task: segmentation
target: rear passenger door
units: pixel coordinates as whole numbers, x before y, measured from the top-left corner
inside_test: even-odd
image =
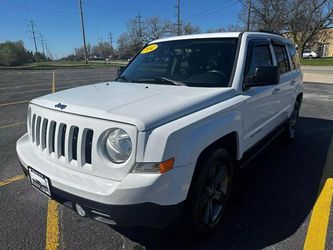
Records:
[[[294,87],[293,87],[296,83],[294,77],[293,71],[291,67],[287,50],[286,45],[284,42],[277,40],[272,40],[272,45],[275,56],[276,62],[280,70],[280,81],[275,90],[273,94],[275,99],[279,100],[279,106],[276,119],[276,123],[281,123],[287,119],[292,107],[292,99]]]

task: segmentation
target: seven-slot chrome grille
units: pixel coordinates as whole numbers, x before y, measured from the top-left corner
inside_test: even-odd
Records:
[[[33,112],[31,119],[31,138],[34,145],[39,149],[56,158],[64,160],[71,163],[72,165],[83,166],[86,164],[92,164],[92,144],[94,133],[92,129],[79,127],[74,125],[70,125],[43,117]]]
[[[125,177],[135,163],[135,150],[137,131],[135,126],[108,120],[77,114],[76,110],[68,110],[66,112],[44,107],[34,104],[30,104],[28,111],[28,124],[29,140],[36,155],[47,161],[41,161],[41,167],[46,169],[39,169],[47,175],[47,170],[49,167],[53,171],[61,171],[61,167],[63,167],[93,175],[114,180],[120,180]],[[112,128],[120,128],[124,129],[130,136],[133,145],[133,152],[129,160],[121,164],[112,163],[105,154],[104,150],[104,146],[107,133]]]

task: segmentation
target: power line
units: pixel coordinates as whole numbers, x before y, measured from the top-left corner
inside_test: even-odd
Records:
[[[112,6],[98,5],[94,3],[89,2],[85,4],[87,5],[103,9],[121,10],[123,10],[123,8],[119,8]],[[145,12],[147,11],[154,12],[162,10],[170,10],[173,8],[167,7],[163,8],[145,8],[144,11]],[[137,9],[138,8],[126,8],[126,11],[135,11],[136,13]]]
[[[210,7],[202,9],[200,11],[193,13],[189,16],[188,16],[184,19],[187,19],[187,17],[190,18],[194,18],[203,14],[204,13],[206,13],[213,10],[217,8],[221,5],[220,1],[219,3],[217,3],[213,5],[210,6]]]
[[[85,63],[88,64],[87,52],[86,43],[85,32],[84,23],[83,12],[82,8],[82,4],[81,0],[78,0],[79,2],[80,13],[81,21],[82,36],[83,40],[84,47]]]
[[[209,16],[209,15],[219,12],[236,5],[238,3],[233,3],[229,5],[222,6],[219,8],[212,9],[206,12],[207,13],[202,13],[196,16],[192,16],[186,20],[198,19]]]
[[[33,20],[28,20],[28,21],[30,25],[31,30],[30,32],[32,33],[35,49],[35,53],[36,53],[38,52],[36,40],[36,33],[37,33],[35,29],[36,26],[35,25]]]

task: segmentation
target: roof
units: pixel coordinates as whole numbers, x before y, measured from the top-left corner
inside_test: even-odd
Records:
[[[238,38],[240,35],[242,33],[245,35],[250,36],[255,35],[259,37],[268,37],[272,38],[281,39],[285,41],[289,41],[290,40],[286,38],[281,35],[268,32],[218,32],[220,33],[206,33],[189,35],[177,36],[170,37],[158,39],[150,42],[149,44],[162,42],[171,41],[181,40],[192,39],[216,38]]]
[[[177,36],[165,38],[158,39],[151,42],[149,43],[156,43],[170,41],[179,40],[194,39],[213,38],[237,38],[242,33],[240,32],[221,32],[219,33],[209,33],[195,34],[191,35]]]

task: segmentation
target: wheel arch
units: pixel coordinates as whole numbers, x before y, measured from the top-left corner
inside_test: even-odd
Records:
[[[298,94],[296,98],[296,99],[299,103],[299,105],[301,105],[303,97],[303,93],[302,92]]]
[[[239,152],[239,137],[238,132],[234,131],[232,132],[227,134],[215,141],[202,150],[198,157],[196,167],[197,169],[198,164],[199,164],[215,150],[219,148],[223,148],[226,149],[231,156],[234,162],[237,160]]]

